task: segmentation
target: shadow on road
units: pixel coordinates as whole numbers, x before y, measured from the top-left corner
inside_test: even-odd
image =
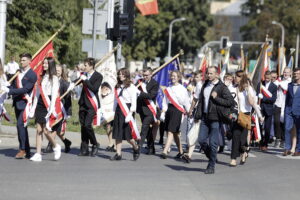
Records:
[[[164,165],[167,167],[173,170],[180,171],[189,171],[204,172],[205,170],[206,169],[196,168],[191,168],[183,166],[173,165]]]

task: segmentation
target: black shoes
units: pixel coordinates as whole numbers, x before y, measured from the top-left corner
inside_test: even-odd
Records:
[[[52,153],[53,151],[52,146],[50,142],[48,142],[48,144],[46,148],[47,149],[44,149],[43,153]]]
[[[80,154],[79,152],[78,156],[89,156],[89,152],[88,145],[85,143],[81,143]]]
[[[63,140],[63,142],[65,146],[65,153],[71,152],[69,151],[72,149],[70,149],[72,142],[66,138]]]
[[[207,168],[204,173],[207,174],[214,174],[214,169],[212,168]]]
[[[137,150],[133,150],[133,159],[134,161],[138,160],[138,159],[140,155],[140,148],[139,146]]]
[[[114,156],[109,159],[112,161],[118,161],[122,160],[122,155],[115,154]]]
[[[150,155],[155,155],[155,149],[153,148],[148,148],[147,154]]]
[[[187,163],[190,163],[191,162],[191,158],[187,155],[183,155],[182,158],[183,161]]]
[[[177,159],[181,159],[184,154],[183,153],[179,153],[173,158]]]
[[[163,153],[159,156],[163,159],[167,159],[167,154]]]
[[[94,157],[97,155],[99,147],[100,147],[100,145],[98,142],[96,145],[92,145],[92,147],[91,156]]]
[[[219,146],[218,154],[219,153],[223,153],[224,151],[224,146]]]
[[[115,148],[114,150],[114,145],[110,146],[107,146],[106,151],[111,152],[116,152]]]

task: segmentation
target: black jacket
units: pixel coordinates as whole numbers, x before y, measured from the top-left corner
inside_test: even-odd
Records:
[[[274,114],[274,104],[277,98],[277,86],[272,82],[271,81],[268,88],[267,88],[272,95],[272,97],[271,98],[267,98],[265,95],[261,100],[261,105],[262,113],[265,115],[270,116]],[[260,85],[258,85],[257,92],[258,94],[262,92],[259,91],[260,88]],[[265,81],[264,81],[262,83],[265,87]]]
[[[213,88],[211,92],[215,91],[217,93],[217,97],[216,98],[212,98],[211,94],[210,97],[208,105],[208,114],[205,116],[207,120],[214,121],[221,121],[218,114],[217,109],[222,109],[225,107],[229,108],[234,106],[235,102],[229,90],[225,84],[221,81],[219,79],[219,81]],[[204,111],[204,90],[208,84],[210,82],[206,80],[202,88],[198,99],[199,99],[195,115],[195,119],[198,120],[202,119]]]
[[[141,92],[137,100],[137,112],[141,114],[148,115],[152,115],[152,113],[148,107],[145,102],[145,99],[153,100],[155,102],[157,94],[158,94],[159,86],[159,84],[153,79],[151,79],[147,85],[146,83],[146,87],[147,93],[143,92]]]
[[[100,103],[98,93],[100,87],[102,82],[103,77],[99,72],[95,71],[94,72],[90,79],[88,80],[82,81],[83,85],[83,86],[87,86],[87,88],[93,92],[95,95],[100,109]],[[81,106],[85,106],[91,109],[93,109],[93,107],[90,102],[84,89],[83,87],[81,94],[78,104]]]
[[[72,107],[71,92],[69,92],[62,100],[62,102],[66,111],[67,115],[70,116],[72,115]],[[70,84],[70,83],[65,80],[61,79],[60,78],[59,84],[60,82],[60,89],[59,87],[60,95],[61,97],[67,90]]]

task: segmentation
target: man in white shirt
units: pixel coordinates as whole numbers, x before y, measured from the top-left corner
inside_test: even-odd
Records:
[[[19,65],[16,61],[15,63],[15,58],[16,57],[12,56],[10,61],[9,61],[5,67],[5,72],[7,76],[7,79],[10,80],[10,79],[17,71],[18,69],[19,71]]]
[[[274,130],[276,139],[275,144],[274,146],[277,148],[281,146],[282,147],[283,147],[285,138],[284,135],[285,135],[284,130],[284,122],[281,118],[281,113],[284,113],[285,102],[288,85],[291,81],[291,69],[289,68],[285,68],[283,73],[283,77],[282,80],[278,80],[274,82],[278,87],[277,92],[277,98],[275,102],[275,106],[274,119]],[[271,73],[272,78],[273,76],[275,77],[274,73]]]

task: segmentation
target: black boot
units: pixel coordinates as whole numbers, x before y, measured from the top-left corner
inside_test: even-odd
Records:
[[[98,152],[98,147],[99,149],[100,145],[98,142],[96,145],[92,145],[92,147],[91,156],[94,157],[96,156]]]
[[[65,153],[71,152],[70,151],[70,147],[72,143],[71,141],[66,138],[63,140],[63,142],[65,145]]]
[[[78,156],[89,156],[89,153],[88,144],[87,144],[83,142],[81,144],[80,152]]]
[[[53,151],[52,146],[50,142],[48,142],[48,144],[46,148],[43,152],[46,153],[52,153]]]

